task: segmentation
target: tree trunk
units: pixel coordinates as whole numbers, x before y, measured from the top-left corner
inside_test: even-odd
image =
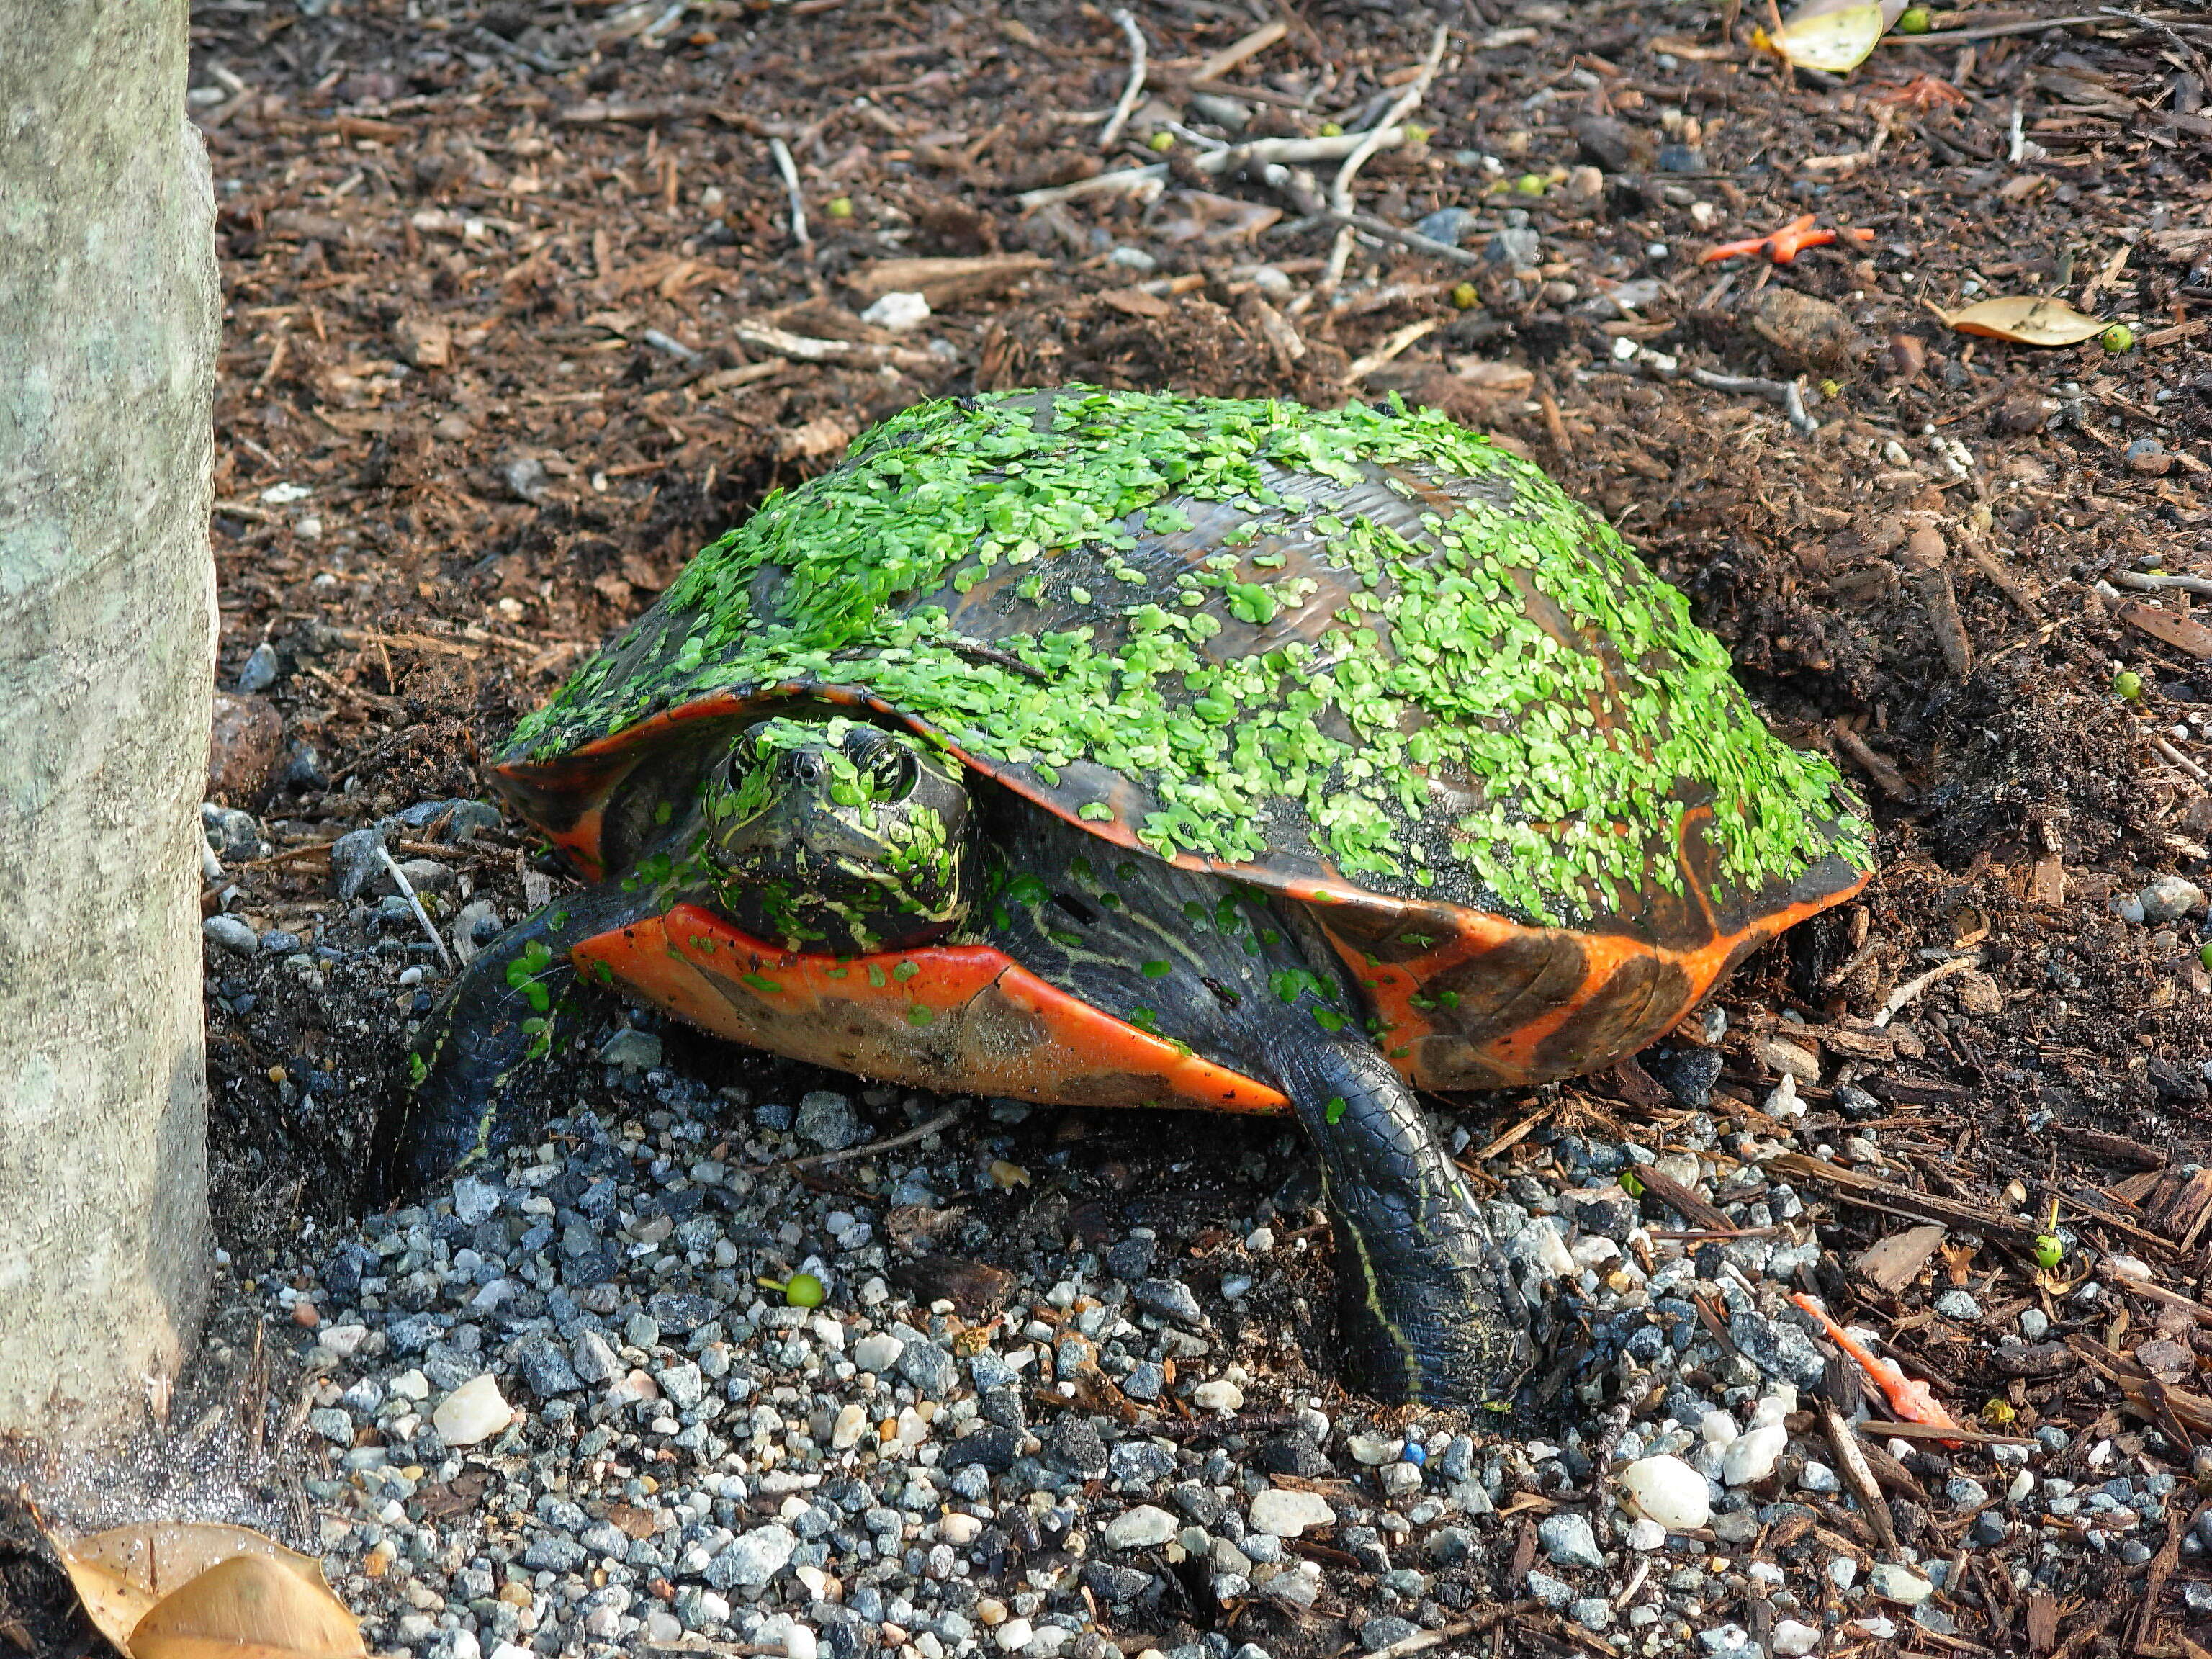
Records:
[[[212,378],[220,313],[208,159],[185,115],[186,0],[0,0],[0,1434],[67,1444],[126,1424],[165,1383],[195,1333],[206,1287],[204,1049],[200,1000],[198,817],[207,762],[215,621],[210,542]]]

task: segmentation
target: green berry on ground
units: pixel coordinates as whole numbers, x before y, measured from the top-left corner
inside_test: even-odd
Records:
[[[833,219],[850,219],[854,215],[854,205],[850,197],[840,196],[831,199],[826,205],[825,210],[828,216]]]
[[[783,1288],[787,1305],[801,1308],[813,1308],[821,1306],[826,1299],[826,1288],[817,1276],[800,1272],[792,1276]]]
[[[1325,137],[1340,137],[1344,131],[1340,125],[1334,121],[1328,121],[1322,124],[1318,130],[1318,136]]]
[[[1173,134],[1164,131],[1154,133],[1148,142],[1148,148],[1157,153],[1165,153],[1173,148],[1176,142]]]
[[[2133,330],[2126,324],[2114,324],[2105,330],[2098,337],[2100,344],[2109,353],[2120,354],[2131,350],[2136,345],[2136,336]]]
[[[2129,702],[2140,702],[2144,688],[2143,682],[2139,673],[2131,670],[2122,670],[2114,675],[2112,683],[2112,689],[2116,695]]]
[[[1457,309],[1463,310],[1473,309],[1479,302],[1479,294],[1474,284],[1468,282],[1461,282],[1452,289],[1449,297],[1451,304]]]
[[[1541,175],[1528,173],[1520,176],[1515,182],[1513,187],[1516,192],[1524,196],[1540,197],[1545,194],[1547,183]]]
[[[1923,34],[1929,32],[1933,24],[1933,14],[1928,7],[1914,6],[1907,9],[1899,18],[1897,27],[1899,33],[1910,35]]]

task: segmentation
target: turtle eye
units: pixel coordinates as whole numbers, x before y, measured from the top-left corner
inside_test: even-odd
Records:
[[[902,800],[912,792],[916,778],[916,765],[911,750],[904,744],[892,739],[874,746],[872,751],[863,758],[862,765],[870,782],[870,793],[878,800],[892,804]]]

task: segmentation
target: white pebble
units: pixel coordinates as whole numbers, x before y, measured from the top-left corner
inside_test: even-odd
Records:
[[[1724,1485],[1736,1486],[1757,1483],[1771,1475],[1788,1440],[1787,1430],[1783,1425],[1776,1424],[1750,1430],[1729,1444],[1722,1458],[1721,1477]]]
[[[957,1548],[972,1543],[980,1534],[983,1523],[978,1517],[964,1513],[955,1512],[944,1515],[939,1521],[938,1527],[940,1539]]]
[[[477,1443],[504,1430],[513,1419],[514,1412],[500,1393],[495,1379],[488,1372],[471,1379],[450,1393],[432,1414],[433,1425],[442,1440],[450,1446],[465,1446]]]
[[[1668,1530],[1658,1522],[1646,1516],[1640,1516],[1631,1523],[1625,1532],[1624,1537],[1628,1548],[1641,1553],[1647,1553],[1659,1549],[1664,1545]]]
[[[1002,1651],[1012,1653],[1018,1651],[1026,1646],[1032,1634],[1032,1626],[1026,1618],[1015,1618],[1008,1620],[998,1626],[994,1634],[994,1641]]]
[[[1121,1550],[1151,1547],[1164,1544],[1175,1537],[1178,1528],[1175,1518],[1165,1510],[1148,1504],[1130,1509],[1108,1524],[1101,1534],[1103,1542],[1110,1549]]]
[[[1820,1643],[1822,1632],[1820,1628],[1797,1620],[1784,1619],[1775,1624],[1770,1637],[1772,1654],[1792,1659],[1813,1653]]]
[[[1354,1459],[1364,1466],[1378,1468],[1400,1460],[1404,1451],[1405,1443],[1403,1437],[1362,1434],[1353,1434],[1347,1437],[1347,1445]]]
[[[1703,1528],[1711,1517],[1711,1503],[1705,1479],[1680,1458],[1668,1455],[1659,1455],[1631,1463],[1621,1474],[1621,1481],[1638,1510],[1649,1519],[1672,1532]]]
[[[862,312],[861,320],[895,332],[903,331],[917,325],[931,315],[931,309],[924,295],[919,292],[891,291],[882,295]]]
[[[1311,1528],[1333,1526],[1336,1518],[1333,1509],[1317,1494],[1299,1491],[1271,1489],[1256,1495],[1250,1503],[1249,1517],[1252,1530],[1280,1537],[1297,1537]]]
[[[867,1412],[859,1403],[848,1402],[841,1408],[834,1422],[831,1437],[832,1449],[839,1450],[848,1449],[858,1443],[869,1426]]]
[[[1241,1410],[1244,1403],[1243,1392],[1234,1382],[1218,1380],[1200,1383],[1194,1389],[1191,1396],[1192,1403],[1200,1409],[1231,1413]]]

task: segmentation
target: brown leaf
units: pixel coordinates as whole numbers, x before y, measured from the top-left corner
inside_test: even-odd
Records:
[[[1861,1254],[1852,1263],[1852,1271],[1886,1292],[1894,1296],[1914,1279],[1946,1234],[1946,1228],[1931,1223],[1885,1237]]]
[[[208,1570],[161,1601],[132,1631],[126,1651],[135,1659],[365,1659],[367,1650],[357,1623],[322,1583],[319,1571],[312,1581],[265,1555],[248,1554],[234,1557]]]
[[[68,1543],[52,1540],[89,1618],[107,1638],[132,1659],[149,1659],[146,1652],[133,1647],[134,1631],[167,1599],[225,1563],[249,1559],[264,1562],[325,1599],[343,1617],[344,1612],[330,1596],[319,1561],[290,1551],[251,1528],[213,1523],[159,1522],[112,1529]],[[364,1653],[356,1628],[351,1647],[307,1650],[343,1654]],[[171,1647],[163,1652],[185,1659],[194,1650]],[[224,1650],[206,1649],[210,1659]],[[240,1659],[252,1650],[235,1650]]]
[[[1941,313],[1946,325],[1954,331],[2030,345],[2052,347],[2075,344],[2100,334],[2107,325],[2078,311],[2063,301],[2046,297],[2021,295],[1987,300],[1953,313]]]

